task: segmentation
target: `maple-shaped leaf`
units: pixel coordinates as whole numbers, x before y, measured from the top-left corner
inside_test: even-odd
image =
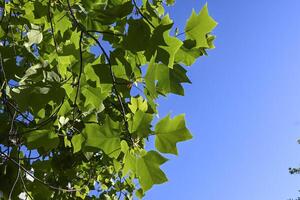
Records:
[[[187,71],[184,68],[177,64],[172,69],[163,64],[159,64],[156,68],[156,77],[158,81],[157,82],[157,87],[158,91],[165,95],[168,93],[172,93],[180,95],[184,95],[184,90],[181,84],[182,83],[191,83],[186,74]]]
[[[145,154],[145,155],[141,157],[136,160],[136,175],[138,176],[142,189],[145,191],[149,190],[154,184],[161,184],[169,180],[167,178],[166,176],[162,170],[160,169],[160,165],[161,165],[167,161],[167,159],[160,155],[158,152],[154,151],[150,151]]]
[[[52,149],[56,148],[59,143],[59,139],[57,134],[55,134],[54,130],[36,130],[32,132],[30,132],[24,135],[25,141],[26,139],[28,149],[33,149],[42,148],[47,151]]]
[[[132,120],[130,121],[129,122],[129,130],[131,133],[135,133],[142,138],[145,137],[147,137],[151,130],[150,131],[151,124],[152,118],[153,120],[153,115],[148,113],[146,113],[140,110],[138,110],[134,115]]]
[[[193,10],[191,15],[186,24],[185,31],[186,35],[186,39],[190,39],[195,41],[196,43],[196,47],[202,47],[209,48],[210,46],[208,43],[207,38],[207,34],[209,33],[216,27],[217,23],[213,18],[209,16],[207,4],[202,8],[202,9],[198,15],[197,14],[194,10]]]
[[[155,141],[155,145],[158,150],[163,153],[169,153],[173,154],[178,155],[178,151],[176,145],[179,142],[191,139],[193,137],[192,136],[189,131],[186,127],[185,122],[184,115],[179,115],[172,119],[171,120],[170,115],[168,115],[156,124],[155,131],[156,136]]]
[[[171,30],[173,26],[173,22],[168,15],[167,15],[162,18],[162,19],[159,25],[155,28],[151,37],[145,53],[148,58],[152,58],[155,53],[157,52],[156,60],[157,62],[161,62],[168,66],[168,67],[173,68],[176,53],[180,48],[182,46],[183,42],[176,37],[170,36],[170,30]]]
[[[121,148],[120,144],[121,140],[120,138],[121,130],[120,123],[118,122],[114,122],[111,118],[107,117],[103,125],[93,124],[86,124],[86,126],[83,133],[86,138],[86,140],[84,146],[89,147],[96,149],[100,149],[104,151],[105,153],[111,157],[117,158],[120,152],[120,148]]]

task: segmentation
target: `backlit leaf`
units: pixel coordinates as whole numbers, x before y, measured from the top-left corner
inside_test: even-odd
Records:
[[[155,145],[158,150],[163,153],[169,153],[177,155],[178,153],[176,145],[179,141],[180,142],[191,139],[193,137],[192,136],[186,127],[184,117],[184,115],[180,115],[175,117],[176,118],[171,119],[169,115],[168,116],[164,118],[158,122],[155,128],[155,132],[156,136],[155,141]]]
[[[207,34],[209,33],[216,27],[217,23],[213,18],[209,16],[208,9],[206,4],[202,9],[198,15],[194,10],[193,10],[191,15],[186,24],[185,31],[187,40],[188,39],[195,40],[196,42],[196,47],[204,47],[209,48],[209,45],[207,39]]]

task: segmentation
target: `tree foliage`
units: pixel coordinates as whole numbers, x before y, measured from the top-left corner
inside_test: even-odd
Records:
[[[211,33],[217,23],[208,15],[207,5],[198,13],[193,11],[182,34],[174,29],[172,19],[165,12],[165,7],[174,4],[174,0],[38,0],[9,0],[0,3],[0,155],[0,193],[4,199],[80,199],[130,199],[136,196],[140,198],[155,184],[167,182],[167,177],[159,167],[168,160],[162,154],[178,154],[176,144],[192,137],[185,124],[184,114],[172,118],[168,115],[155,125],[152,121],[158,116],[157,105],[157,98],[171,94],[184,95],[183,83],[190,83],[186,67],[192,65],[198,57],[205,55],[207,50],[213,48],[214,37]],[[155,149],[144,148],[149,138],[155,140]]]

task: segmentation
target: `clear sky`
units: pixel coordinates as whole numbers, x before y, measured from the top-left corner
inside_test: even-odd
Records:
[[[284,200],[297,197],[300,186],[300,176],[288,174],[288,168],[300,166],[300,146],[296,143],[300,135],[300,0],[253,0],[249,1],[241,0],[208,0],[208,5],[211,15],[220,23],[214,32],[217,36],[216,49],[210,51],[208,57],[202,58],[189,69],[189,75],[194,84],[186,86],[186,97],[173,96],[160,101],[161,117],[171,111],[173,116],[180,113],[186,113],[187,125],[194,135],[194,139],[188,142],[179,144],[179,157],[171,156],[171,160],[163,166],[170,180],[168,183],[156,186],[147,193],[145,200]],[[185,22],[193,7],[197,12],[206,2],[199,0],[177,0],[175,6],[168,9],[170,14],[175,20],[175,24],[183,30]]]

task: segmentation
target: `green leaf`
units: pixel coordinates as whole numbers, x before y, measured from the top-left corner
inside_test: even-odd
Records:
[[[107,3],[108,0],[95,0],[93,1],[84,1],[82,2],[85,7],[90,10],[92,10],[98,7],[102,7],[108,4]]]
[[[175,37],[170,37],[169,35],[169,31],[168,31],[163,34],[165,41],[166,45],[160,45],[159,47],[163,50],[168,53],[168,60],[167,65],[168,67],[173,68],[175,57],[175,56],[177,52],[180,48],[182,45],[184,43]],[[162,52],[164,51],[158,51],[161,56],[162,54]]]
[[[84,106],[88,106],[90,104],[96,108],[97,109],[101,107],[103,101],[108,95],[108,93],[103,93],[101,88],[95,88],[88,85],[86,85],[82,87],[82,93],[85,97],[85,99]]]
[[[137,169],[136,170],[136,165],[137,159],[128,149],[125,153],[124,159],[123,160],[124,166],[122,172],[122,176],[125,177],[127,175],[131,172],[131,173],[135,174]]]
[[[102,6],[100,7],[94,8],[93,16],[94,20],[101,22],[103,24],[112,24],[117,21],[120,20],[128,15],[132,12],[133,6],[131,2],[132,1],[120,1],[114,4],[110,4],[109,6],[105,6],[105,8],[104,10]]]
[[[24,135],[28,149],[35,149],[42,148],[46,151],[56,148],[59,143],[59,139],[57,134],[52,130],[35,130],[35,131],[28,133]]]
[[[121,141],[120,137],[121,131],[121,126],[119,122],[114,122],[111,118],[107,117],[103,125],[93,124],[86,124],[86,126],[83,133],[86,139],[85,144],[83,144],[87,147],[90,147],[103,150],[108,156],[116,158],[119,156],[121,147],[120,143]]]
[[[166,3],[169,5],[173,5],[175,2],[175,0],[166,0]]]
[[[182,83],[191,83],[187,76],[186,75],[186,70],[182,67],[179,65],[174,65],[174,68],[172,69],[162,64],[158,64],[156,68],[156,76],[158,81],[157,83],[157,87],[160,92],[165,95],[170,92],[176,94],[180,95],[184,95],[184,90],[181,84]]]
[[[183,45],[178,51],[176,54],[175,59],[176,62],[178,63],[182,63],[188,66],[191,66],[199,56],[203,55],[200,49],[198,48],[194,48],[190,49],[186,47]]]
[[[167,161],[167,159],[163,157],[158,153],[155,151],[148,151],[147,154],[137,159],[136,168],[136,173],[139,179],[139,181],[143,190],[146,191],[150,189],[154,184],[161,184],[167,181],[168,180],[166,176],[162,170],[160,169],[160,165],[161,165]]]
[[[66,77],[68,67],[70,67],[70,66],[74,60],[75,59],[73,55],[68,55],[70,56],[59,56],[57,60],[58,60],[58,70],[61,76],[65,78],[65,75]]]
[[[54,28],[55,32],[61,31],[60,32],[62,36],[63,36],[66,31],[72,27],[72,24],[68,17],[68,13],[66,12],[60,12],[59,10],[55,10],[54,14],[54,18],[53,18],[55,29]]]
[[[171,119],[169,115],[164,118],[158,122],[155,128],[155,135],[156,133],[155,143],[156,149],[163,153],[169,153],[177,155],[178,153],[176,145],[179,142],[191,139],[193,137],[192,136],[189,131],[186,127],[185,122],[184,115],[180,115],[175,117],[176,118]]]
[[[202,47],[209,48],[209,45],[207,39],[207,34],[208,34],[217,26],[217,22],[211,17],[210,17],[208,12],[207,3],[200,12],[198,16],[194,10],[193,10],[191,15],[186,24],[185,31],[187,40],[188,39],[195,40],[196,42],[196,47]]]
[[[82,144],[84,143],[85,139],[82,134],[78,134],[78,135],[73,136],[71,141],[73,146],[73,153],[75,153],[79,152],[82,148]]]
[[[127,49],[129,49],[134,52],[142,51],[143,50],[147,49],[150,37],[150,29],[149,24],[142,19],[136,20],[131,19],[131,20],[127,21],[129,26],[127,35],[124,39],[124,45],[125,45]],[[137,37],[137,33],[139,33],[139,34]]]
[[[141,189],[136,190],[136,191],[135,195],[140,199],[142,199],[145,195],[144,191],[140,188]]]
[[[156,86],[156,70],[157,64],[155,63],[156,53],[155,54],[151,59],[149,63],[145,77],[144,76],[146,87],[149,93],[152,98],[156,98],[157,97]]]
[[[139,98],[135,98],[131,97],[131,104],[128,104],[128,106],[133,113],[134,113],[138,110],[140,110],[144,112],[146,112],[148,109],[148,105],[146,100],[144,100],[142,96],[137,97]]]
[[[35,29],[28,31],[27,35],[28,39],[28,42],[26,43],[25,44],[26,47],[29,47],[34,44],[38,44],[42,42],[43,38],[43,34],[38,30],[33,30]]]
[[[199,14],[193,13],[186,26],[186,37],[183,41],[178,28],[173,27],[174,23],[167,13],[167,6],[174,4],[175,0],[143,0],[135,2],[131,0],[94,0],[44,1],[13,0],[0,2],[2,8],[0,30],[0,64],[4,70],[0,70],[0,96],[3,100],[0,104],[0,146],[5,152],[7,148],[12,158],[16,159],[20,156],[20,162],[26,169],[34,171],[34,175],[53,186],[60,188],[61,192],[52,190],[36,181],[25,180],[26,187],[31,197],[38,200],[58,199],[122,199],[143,198],[146,192],[154,185],[168,181],[160,166],[167,160],[157,152],[177,154],[177,143],[191,138],[181,115],[172,119],[168,116],[157,123],[156,127],[152,128],[152,122],[158,111],[158,97],[170,94],[184,95],[183,83],[190,83],[185,66],[193,64],[199,56],[207,55],[206,50],[214,47],[213,42],[215,38],[211,33],[216,23],[209,17],[206,5]],[[18,169],[10,162],[2,164],[0,158],[0,188],[6,200],[11,193],[11,199],[17,199],[20,192],[24,194],[22,181],[16,181]],[[149,134],[154,136],[157,151],[147,151]],[[89,195],[93,189],[100,191],[96,198]],[[31,159],[28,150],[38,151],[30,155],[40,157]],[[64,192],[71,188],[77,192]],[[22,144],[21,151],[16,144]]]
[[[173,25],[173,23],[171,19],[170,19],[168,15],[166,15],[161,21],[161,23],[154,31],[149,43],[150,45],[150,51],[144,52],[149,56],[147,57],[152,57],[157,51],[156,61],[160,61],[169,67],[172,68],[174,63],[176,53],[182,45],[183,43],[182,41],[175,37],[170,36],[170,31]]]
[[[55,84],[44,84],[44,83],[39,85],[28,87],[24,87],[24,90],[22,87],[18,88],[13,88],[10,94],[18,104],[20,110],[22,111],[26,111],[30,109],[31,113],[35,115],[35,114],[40,113],[38,112],[46,107],[44,106],[50,103],[50,102],[54,102],[58,105],[60,104],[63,98],[64,94],[64,90],[58,86],[60,85]]]
[[[151,131],[150,128],[151,126],[151,122],[153,118],[153,115],[151,114],[146,113],[140,110],[138,110],[134,115],[132,121],[129,122],[129,129],[130,133],[135,133],[142,138],[147,137]]]

